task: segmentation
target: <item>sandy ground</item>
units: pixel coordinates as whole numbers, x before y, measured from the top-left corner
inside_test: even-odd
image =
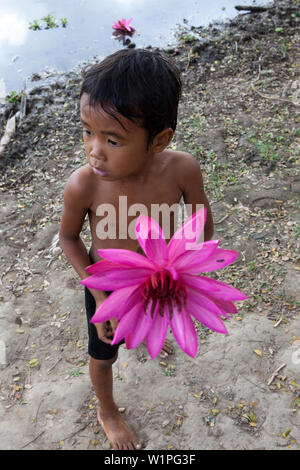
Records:
[[[113,365],[115,401],[125,409],[124,417],[140,438],[144,449],[249,449],[300,449],[300,337],[299,314],[300,292],[299,236],[300,206],[298,87],[300,90],[299,71],[299,37],[293,24],[284,26],[284,33],[272,32],[242,40],[233,38],[221,58],[205,66],[201,63],[201,53],[186,41],[174,53],[182,69],[185,88],[178,127],[173,147],[190,151],[199,159],[215,220],[215,237],[222,240],[221,246],[239,250],[240,256],[236,263],[217,275],[217,279],[236,286],[249,296],[248,301],[238,305],[239,313],[226,322],[229,336],[213,333],[198,325],[199,351],[195,360],[186,356],[169,336],[176,350],[168,358],[151,360],[144,346],[128,352],[124,346],[120,348],[118,361]],[[109,449],[109,444],[95,417],[97,404],[88,374],[87,334],[82,287],[57,244],[63,186],[70,173],[84,162],[78,127],[73,118],[77,112],[74,102],[79,78],[73,91],[62,97],[58,93],[65,85],[50,87],[45,95],[31,94],[30,113],[19,127],[2,160],[22,158],[17,165],[6,163],[1,177],[0,234],[1,280],[0,325],[0,449]],[[89,236],[87,228],[83,238],[89,247]],[[48,99],[51,93],[57,97],[54,102]]]
[[[233,318],[227,324],[229,336],[210,334],[201,344],[196,359],[189,358],[176,346],[174,354],[163,360],[158,358],[152,361],[143,345],[133,351],[127,351],[123,345],[120,349],[119,358],[113,369],[115,380],[115,399],[119,406],[126,408],[124,416],[143,442],[144,449],[262,449],[299,448],[300,432],[299,413],[296,409],[293,382],[299,378],[299,345],[292,344],[285,325],[274,326],[267,316],[254,312],[239,321]],[[86,350],[86,334],[81,290],[70,286],[75,277],[71,269],[52,272],[46,277],[52,289],[47,289],[47,300],[30,292],[18,302],[7,302],[1,313],[1,327],[5,327],[9,370],[2,368],[1,375],[6,374],[9,397],[1,401],[1,428],[0,440],[2,449],[108,449],[108,443],[96,419],[96,401],[89,379]],[[12,312],[21,312],[22,327],[6,319]],[[286,365],[269,386],[271,375],[282,364]],[[298,319],[289,321],[288,331],[296,331]],[[34,367],[30,367],[30,362],[34,357],[40,362]],[[282,437],[289,429],[290,435]]]

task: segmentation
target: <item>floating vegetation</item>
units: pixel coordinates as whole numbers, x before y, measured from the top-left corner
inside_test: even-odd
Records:
[[[29,29],[36,31],[37,30],[58,28],[59,24],[54,15],[48,14],[40,19],[40,20],[35,19],[31,22],[29,24]],[[65,28],[67,26],[68,22],[67,18],[60,18],[60,21],[61,27]],[[46,25],[42,26],[40,22],[41,21]]]

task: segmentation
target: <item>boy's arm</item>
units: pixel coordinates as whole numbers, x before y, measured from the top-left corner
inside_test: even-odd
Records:
[[[84,221],[90,205],[85,189],[84,178],[79,169],[72,174],[67,183],[64,192],[64,204],[61,221],[59,235],[60,244],[69,262],[70,262],[82,280],[83,279],[88,276],[84,268],[91,264],[88,254],[80,236]]]
[[[84,244],[80,236],[83,224],[91,202],[89,197],[93,192],[85,176],[83,167],[73,173],[69,179],[65,188],[64,195],[64,206],[61,221],[59,235],[60,244],[68,260],[82,280],[90,275],[84,270],[91,262]],[[89,289],[94,297],[98,307],[105,300],[106,296],[105,292],[91,289]]]
[[[192,213],[197,212],[196,204],[204,204],[207,210],[205,227],[204,228],[204,241],[208,241],[212,238],[214,230],[213,219],[209,203],[204,190],[203,180],[200,165],[194,157],[186,153],[181,153],[179,163],[178,174],[180,187],[181,187],[185,204],[190,204],[192,208]]]

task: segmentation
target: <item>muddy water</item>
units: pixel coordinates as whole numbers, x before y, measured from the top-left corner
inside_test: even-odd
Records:
[[[102,57],[124,46],[112,36],[112,26],[113,22],[123,17],[127,19],[133,16],[132,25],[137,31],[132,39],[138,48],[149,45],[164,47],[175,41],[175,32],[179,25],[187,21],[189,25],[206,25],[215,20],[225,20],[236,15],[235,5],[238,0],[167,0],[15,0],[0,0],[0,96],[13,90],[20,90],[24,85],[26,77],[30,77],[33,73],[42,71],[46,68],[65,71],[76,66],[79,62],[90,59],[95,56]],[[44,29],[36,31],[29,30],[29,23],[35,20],[39,20],[50,13],[55,16],[59,24],[61,18],[67,18],[68,23],[66,28],[60,27],[52,29]],[[46,23],[40,22],[43,27]]]

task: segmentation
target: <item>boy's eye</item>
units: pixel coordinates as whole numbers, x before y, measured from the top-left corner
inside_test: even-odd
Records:
[[[83,129],[83,133],[89,136],[91,135],[91,131],[90,131],[87,129]]]
[[[111,145],[116,146],[121,145],[119,143],[111,139],[108,139],[108,141]]]

